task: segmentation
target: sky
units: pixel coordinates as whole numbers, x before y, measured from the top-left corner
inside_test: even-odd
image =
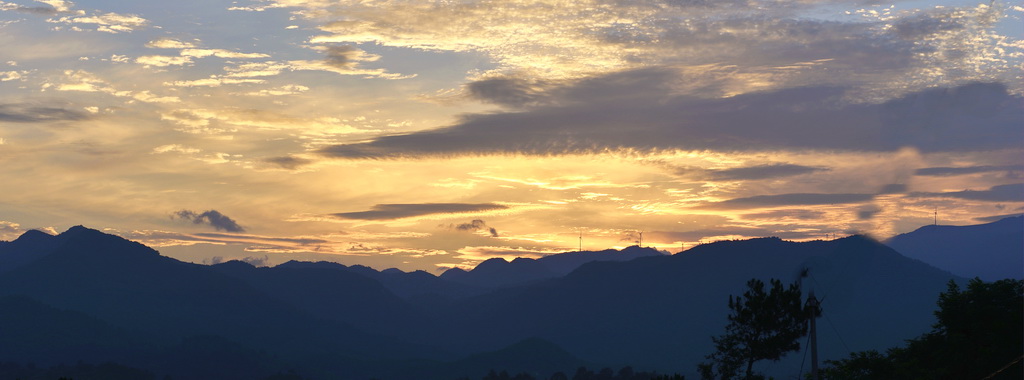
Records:
[[[0,9],[0,240],[12,240],[30,228],[56,233],[80,224],[147,244],[168,256],[201,264],[239,259],[263,266],[294,260],[317,260],[436,273],[450,267],[470,267],[488,258],[540,257],[557,252],[617,248],[640,244],[672,252],[715,240],[773,236],[798,241],[833,238],[859,233],[883,239],[932,223],[968,226],[1024,212],[1024,3],[1000,1],[721,0],[416,0],[216,0],[138,1],[3,0]]]

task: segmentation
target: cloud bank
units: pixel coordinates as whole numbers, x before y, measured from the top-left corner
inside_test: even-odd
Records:
[[[633,100],[594,101],[566,106],[543,107],[520,112],[468,116],[460,123],[446,128],[379,138],[369,142],[328,146],[319,151],[323,155],[340,158],[389,158],[492,154],[558,155],[615,151],[696,150],[749,151],[780,149],[801,149],[875,151],[892,151],[912,146],[924,152],[975,151],[1021,147],[1024,143],[1024,104],[1021,97],[1009,94],[1004,85],[991,83],[975,83],[956,87],[925,90],[879,104],[846,102],[844,89],[832,87],[809,87],[740,95],[722,99],[705,99],[686,96],[668,97],[660,101],[650,101],[645,95]],[[619,88],[612,86],[598,91],[615,92]],[[794,171],[794,167],[768,169]]]
[[[209,210],[201,213],[197,213],[193,211],[184,209],[174,213],[174,217],[185,220],[190,221],[194,224],[198,224],[207,225],[213,227],[218,231],[237,232],[245,232],[244,228],[231,218],[215,210]]]
[[[86,120],[92,117],[88,113],[81,111],[59,107],[34,105],[19,103],[12,103],[10,104],[0,104],[0,121],[5,122],[28,123],[36,123],[60,121],[77,121]]]
[[[370,210],[366,211],[339,213],[331,214],[332,216],[343,219],[368,220],[390,220],[436,214],[470,213],[508,209],[508,206],[491,203],[474,204],[466,203],[425,203],[421,204],[380,204],[376,205]]]

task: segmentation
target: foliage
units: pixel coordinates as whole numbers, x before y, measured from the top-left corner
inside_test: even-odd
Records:
[[[763,378],[753,372],[753,364],[758,361],[765,360],[777,361],[788,352],[799,350],[799,338],[806,335],[809,311],[803,304],[801,291],[798,285],[792,284],[787,288],[778,280],[770,279],[770,288],[766,293],[764,281],[752,279],[747,283],[748,289],[742,296],[729,297],[730,312],[725,334],[712,338],[716,348],[715,352],[706,356],[709,361],[699,364],[698,369],[703,379],[731,379],[738,378],[743,368],[742,378],[746,380]]]
[[[1024,281],[1007,279],[986,283],[976,278],[968,283],[966,291],[962,291],[955,282],[950,281],[947,291],[939,295],[938,309],[935,313],[938,321],[930,332],[909,341],[906,347],[891,348],[883,355],[875,351],[852,353],[850,358],[827,362],[828,366],[822,370],[823,378],[835,380],[879,379],[983,379],[995,374],[991,379],[1024,379],[1024,366],[1018,361],[1024,354]]]

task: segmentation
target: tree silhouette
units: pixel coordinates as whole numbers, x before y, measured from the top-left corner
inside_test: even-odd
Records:
[[[715,352],[706,356],[709,361],[699,364],[698,369],[703,379],[710,380],[718,379],[725,380],[738,378],[741,368],[745,367],[742,378],[747,380],[763,378],[753,372],[753,363],[762,360],[779,360],[782,356],[791,351],[800,350],[799,338],[806,335],[809,310],[803,305],[800,287],[793,283],[786,289],[779,280],[770,279],[771,288],[766,292],[764,282],[758,279],[752,279],[747,282],[748,290],[741,296],[729,296],[730,313],[725,334],[712,338],[716,348]]]
[[[946,291],[940,295],[937,303],[939,308],[935,313],[938,321],[930,332],[908,341],[906,347],[891,348],[884,354],[874,351],[856,352],[846,359],[827,362],[828,366],[822,372],[823,378],[833,380],[886,379],[936,379],[943,380],[966,379],[1020,379],[1024,377],[1024,281],[1009,279],[986,283],[977,278],[969,282],[965,292],[951,280]]]

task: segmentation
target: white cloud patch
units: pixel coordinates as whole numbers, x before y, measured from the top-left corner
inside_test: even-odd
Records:
[[[43,88],[54,87],[59,91],[82,92],[97,92],[109,94],[116,97],[129,98],[148,103],[173,103],[180,102],[179,97],[169,96],[162,96],[154,94],[148,90],[138,91],[119,90],[105,80],[90,72],[83,70],[66,70],[64,73],[64,82],[56,84],[48,83]]]
[[[219,58],[266,58],[270,56],[262,53],[245,53],[235,52],[223,49],[210,49],[190,48],[181,50],[181,55],[187,57],[192,57],[201,58],[213,56]]]
[[[93,25],[97,31],[115,34],[119,33],[132,32],[146,27],[149,23],[149,21],[137,15],[127,15],[110,12],[107,13],[78,16],[66,16],[49,20],[51,22],[72,25],[73,29],[83,25]]]
[[[309,90],[311,88],[301,85],[286,85],[268,89],[263,89],[256,91],[245,93],[245,95],[256,96],[283,96],[300,94]]]
[[[74,4],[73,2],[62,0],[34,0],[37,2],[46,4],[51,6],[58,12],[68,12]]]
[[[157,67],[180,66],[189,65],[193,63],[192,57],[182,56],[147,55],[136,58],[135,62],[143,65],[147,67]]]
[[[190,131],[200,133],[218,133],[243,129],[273,131],[286,130],[299,132],[304,135],[311,134],[330,134],[339,135],[376,132],[374,130],[357,128],[349,124],[344,120],[333,117],[299,117],[270,111],[254,109],[227,109],[221,110],[199,109],[181,109],[173,112],[162,114],[163,119],[175,122]]]
[[[196,46],[194,44],[189,42],[185,42],[171,38],[160,38],[148,42],[145,46],[150,48],[167,49],[182,49],[193,48]]]
[[[25,78],[25,76],[31,71],[21,70],[17,70],[13,71],[0,71],[0,82],[5,82],[10,81],[21,80]]]
[[[136,92],[132,94],[133,98],[140,101],[150,103],[177,103],[181,101],[180,98],[173,96],[161,96],[155,95],[149,91],[145,91]]]
[[[158,154],[173,152],[189,154],[198,153],[202,151],[199,149],[186,147],[179,144],[169,144],[157,147],[153,149],[153,153]]]
[[[865,96],[890,97],[929,86],[957,84],[974,80],[1009,80],[1005,70],[1019,66],[1021,49],[1015,42],[995,32],[994,25],[1009,8],[1000,4],[924,10],[869,9],[859,12],[861,19],[815,20],[816,8],[801,1],[685,2],[654,0],[633,1],[587,0],[568,2],[552,0],[509,1],[489,0],[458,2],[341,2],[278,0],[274,5],[300,8],[297,14],[319,23],[323,34],[310,38],[313,44],[364,43],[419,50],[484,53],[499,66],[488,75],[566,80],[616,71],[658,66],[685,68],[712,64],[735,68],[744,76],[733,94],[788,86],[827,82],[864,86]]]
[[[219,87],[225,85],[250,84],[261,84],[267,81],[260,79],[246,79],[226,78],[214,76],[213,77],[193,80],[175,81],[163,83],[165,86],[182,87]]]

